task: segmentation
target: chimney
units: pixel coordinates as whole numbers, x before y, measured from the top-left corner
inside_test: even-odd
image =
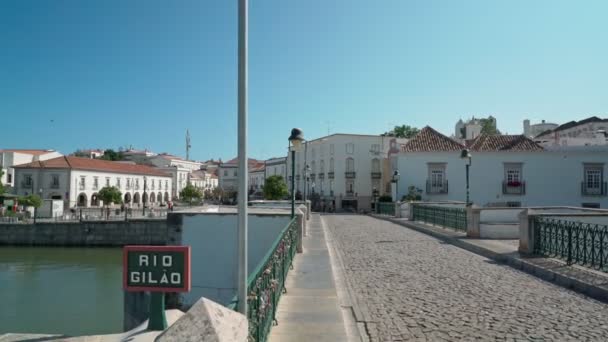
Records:
[[[529,119],[525,119],[523,122],[524,134],[526,136],[530,136],[530,121]]]

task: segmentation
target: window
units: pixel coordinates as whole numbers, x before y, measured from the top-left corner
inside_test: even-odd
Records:
[[[355,170],[354,163],[354,159],[350,157],[346,159],[346,172],[354,172]]]
[[[591,195],[598,195],[603,194],[603,164],[585,164],[584,169],[584,184],[583,188],[584,194]]]
[[[106,187],[109,187],[110,185],[110,177],[106,177]]]
[[[85,176],[81,176],[80,178],[79,189],[81,190],[85,190],[86,184],[86,178]]]
[[[59,175],[56,175],[54,174],[50,176],[52,177],[51,181],[51,188],[59,188]]]
[[[98,177],[95,176],[93,182],[93,190],[97,190],[99,185],[99,182]]]
[[[446,176],[446,163],[428,163],[429,174],[429,178],[427,182],[427,193],[433,194],[444,193],[448,192]]]
[[[165,190],[168,190],[168,180],[165,180]]]
[[[24,186],[28,187],[32,187],[33,185],[33,181],[32,176],[31,174],[28,174],[24,175],[24,182],[23,180]]]
[[[379,159],[375,158],[373,159],[372,160],[372,172],[376,173],[380,173],[380,163]]]
[[[237,177],[237,170],[234,170],[233,176],[236,177]]]
[[[7,181],[8,183],[12,183],[12,174],[8,173],[7,177]]]
[[[127,189],[130,189],[131,187],[131,180],[132,179],[128,178],[126,180],[126,185]]]
[[[354,152],[354,145],[353,143],[350,143],[346,144],[346,153],[349,154],[353,154]]]
[[[371,151],[376,154],[380,152],[380,145],[378,144],[372,144],[371,147]]]
[[[228,171],[226,170],[224,170],[224,176],[228,176]]]
[[[116,180],[116,187],[119,189],[121,189],[121,181],[120,177],[117,177]]]
[[[139,178],[136,178],[135,181],[135,189],[138,190],[139,188]]]

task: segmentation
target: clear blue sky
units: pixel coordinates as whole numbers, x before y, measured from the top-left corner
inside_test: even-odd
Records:
[[[545,119],[559,123],[592,115],[608,116],[608,46],[607,1],[522,1],[290,0],[250,0],[250,156],[264,158],[283,154],[291,127],[301,127],[309,139],[331,132],[379,134],[395,124],[430,125],[449,135],[459,117],[494,115],[502,132],[520,133],[523,119]],[[184,155],[184,133],[190,127],[193,159],[230,158],[236,155],[237,0],[121,1],[4,0],[0,2],[0,148],[55,148],[67,154],[78,148],[132,146]]]

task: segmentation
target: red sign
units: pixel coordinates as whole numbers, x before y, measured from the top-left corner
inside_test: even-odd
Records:
[[[188,292],[191,288],[191,253],[190,246],[125,246],[123,249],[123,288],[128,291],[172,292]]]

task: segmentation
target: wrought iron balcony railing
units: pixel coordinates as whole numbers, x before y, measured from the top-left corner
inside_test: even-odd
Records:
[[[325,178],[325,174],[323,173],[319,173],[318,176],[319,180],[323,180]]]
[[[382,176],[381,172],[372,172],[371,174],[371,178],[374,179],[380,179]]]
[[[509,182],[503,181],[502,184],[502,190],[503,194],[512,195],[524,195],[526,190],[526,183],[522,181],[516,182]]]
[[[332,170],[331,172],[328,172],[328,179],[333,179],[335,178],[335,174]]]
[[[442,182],[432,182],[429,180],[427,180],[426,185],[426,190],[427,194],[447,194],[449,189],[448,185],[448,181],[446,180]]]
[[[607,187],[607,182],[601,182],[595,187],[589,187],[589,184],[585,182],[581,182],[581,194],[584,196],[605,196],[608,194]]]
[[[345,178],[349,179],[356,178],[356,172],[345,172]]]

